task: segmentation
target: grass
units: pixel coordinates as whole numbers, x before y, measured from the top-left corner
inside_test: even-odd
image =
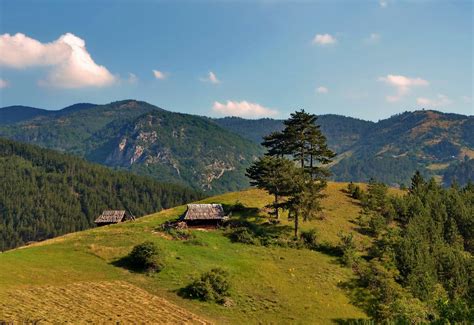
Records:
[[[364,312],[350,303],[350,294],[343,289],[344,285],[352,279],[352,271],[341,266],[336,257],[315,251],[273,247],[264,247],[233,243],[219,230],[204,231],[192,230],[198,241],[205,245],[191,245],[179,240],[172,240],[155,229],[165,221],[177,217],[185,211],[185,207],[177,207],[127,223],[97,228],[64,236],[0,254],[0,320],[44,319],[51,308],[55,305],[53,322],[74,321],[90,319],[95,320],[97,311],[84,295],[74,293],[80,291],[98,303],[103,299],[118,298],[114,303],[100,306],[100,315],[105,319],[127,322],[134,317],[138,323],[144,319],[143,306],[148,306],[163,323],[176,312],[191,322],[206,320],[218,323],[310,323],[325,324],[346,319],[365,318]],[[323,220],[316,220],[302,224],[302,229],[317,228],[321,241],[333,245],[337,244],[339,232],[354,232],[358,245],[364,245],[370,239],[356,232],[357,227],[353,221],[357,216],[360,206],[341,191],[348,185],[343,183],[330,183],[323,204],[325,208]],[[233,307],[228,307],[180,298],[175,292],[191,282],[193,278],[214,267],[221,267],[231,274]],[[151,275],[135,273],[113,265],[117,260],[129,253],[133,246],[146,240],[154,241],[165,253],[166,266],[162,272]],[[271,197],[259,190],[248,190],[236,193],[230,193],[207,199],[201,202],[214,202],[232,205],[238,201],[258,212],[249,219],[265,214],[261,208],[271,201]],[[156,309],[154,298],[167,302],[168,309]],[[44,299],[31,300],[27,297],[46,292]],[[133,304],[128,304],[128,293],[137,291]],[[56,304],[60,296],[67,304]],[[129,306],[117,311],[117,304]],[[292,225],[282,217],[282,224]],[[74,309],[68,308],[69,304],[78,306]]]

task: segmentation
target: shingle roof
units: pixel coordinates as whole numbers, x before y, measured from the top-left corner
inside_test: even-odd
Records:
[[[95,221],[95,223],[116,223],[121,222],[124,218],[126,214],[126,210],[105,210]]]
[[[221,204],[187,204],[187,210],[185,214],[181,220],[220,220],[224,218],[224,212],[223,208]]]

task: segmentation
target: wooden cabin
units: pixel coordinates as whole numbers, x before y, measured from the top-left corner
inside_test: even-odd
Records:
[[[95,221],[96,225],[98,226],[102,226],[106,225],[119,223],[130,220],[135,220],[135,217],[126,211],[124,210],[105,210]]]
[[[188,227],[216,227],[220,225],[224,221],[228,218],[225,215],[224,210],[221,204],[187,204],[187,210],[184,215],[180,219],[180,221],[185,222]]]

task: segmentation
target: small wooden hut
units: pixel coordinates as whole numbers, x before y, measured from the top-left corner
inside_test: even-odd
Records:
[[[228,218],[225,215],[224,210],[221,204],[187,204],[187,210],[184,215],[179,220],[185,222],[188,227],[216,227],[220,225],[220,224]]]
[[[101,226],[118,223],[130,220],[135,220],[135,217],[126,211],[124,210],[105,210],[95,221],[95,222],[97,226]]]

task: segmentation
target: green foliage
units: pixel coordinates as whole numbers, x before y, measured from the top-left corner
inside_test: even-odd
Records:
[[[306,231],[302,231],[300,237],[304,244],[304,246],[310,249],[316,249],[318,245],[318,234],[316,229],[312,228],[312,229]]]
[[[351,233],[347,234],[340,233],[339,236],[340,240],[340,244],[339,248],[342,253],[341,260],[344,265],[348,267],[352,267],[357,260],[356,246],[354,240],[353,234]]]
[[[33,146],[0,139],[0,252],[33,241],[39,241],[67,233],[86,229],[95,226],[93,222],[105,209],[129,209],[137,217],[175,206],[202,198],[202,194],[182,186],[160,183],[154,180],[122,172],[112,171],[107,168],[88,163],[78,158]]]
[[[388,198],[379,184],[370,184],[364,206],[365,214],[371,216],[369,223],[375,239],[369,251],[370,257],[369,267],[359,270],[361,280],[369,289],[374,298],[371,313],[379,321],[394,320],[419,323],[434,319],[436,324],[443,324],[447,322],[466,322],[472,319],[472,314],[466,311],[474,309],[474,272],[472,251],[474,216],[474,191],[468,186],[461,190],[457,185],[445,190],[433,180],[426,182],[418,171],[413,177],[408,195],[397,198]],[[388,225],[391,220],[397,222],[400,228]]]
[[[212,302],[223,303],[225,302],[225,298],[229,296],[230,285],[228,272],[220,268],[214,268],[209,271],[202,274],[201,276],[186,287],[181,290],[182,296],[192,299],[198,299],[203,301]]]
[[[162,253],[159,249],[152,241],[147,241],[141,244],[136,245],[128,256],[128,261],[130,266],[135,269],[140,270],[151,272],[158,272],[162,270],[164,266],[163,258]]]
[[[275,196],[273,205],[277,218],[279,206],[287,209],[289,218],[294,220],[294,236],[296,241],[298,237],[299,223],[300,217],[305,221],[315,218],[321,210],[320,201],[323,196],[321,192],[326,186],[326,177],[330,175],[324,165],[328,164],[335,155],[327,146],[326,138],[320,130],[320,126],[316,124],[317,116],[301,110],[291,114],[290,118],[283,122],[285,128],[280,132],[274,132],[264,137],[262,145],[266,147],[268,151],[267,155],[256,162],[247,170],[247,176],[252,179],[252,184],[266,190]],[[281,203],[278,198],[283,195],[288,198],[285,202]],[[288,159],[298,162],[299,170]]]

